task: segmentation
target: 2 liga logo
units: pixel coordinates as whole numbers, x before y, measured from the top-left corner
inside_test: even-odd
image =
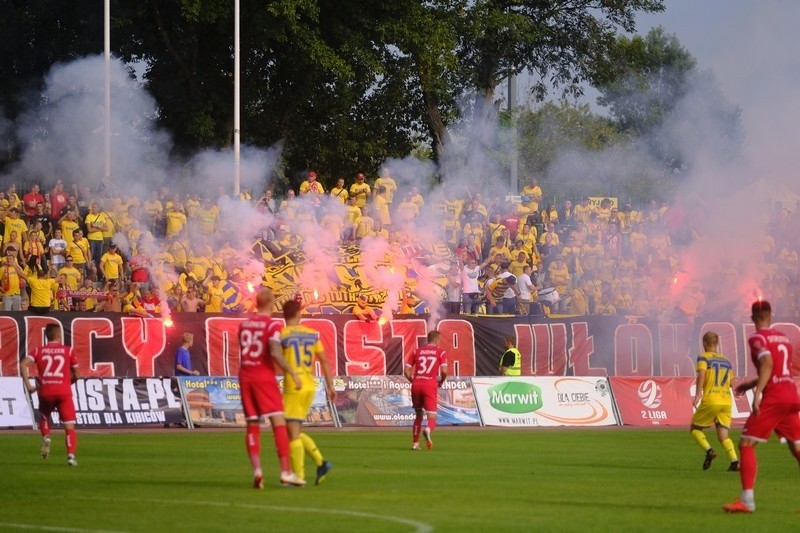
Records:
[[[637,390],[638,397],[644,406],[651,409],[656,409],[662,404],[662,391],[660,386],[653,380],[646,380],[640,384]]]

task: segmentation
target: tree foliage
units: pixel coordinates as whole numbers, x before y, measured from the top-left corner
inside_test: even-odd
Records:
[[[564,0],[556,3],[537,0],[449,0],[373,2],[358,0],[241,0],[241,102],[242,142],[260,147],[282,143],[285,167],[299,171],[314,167],[326,178],[349,177],[360,171],[374,171],[388,157],[404,157],[424,142],[430,143],[434,159],[440,157],[454,124],[473,117],[463,115],[460,107],[465,95],[479,95],[485,103],[492,104],[495,87],[510,73],[529,71],[539,78],[534,91],[542,97],[550,84],[578,93],[583,82],[609,66],[617,30],[633,31],[636,12],[663,10],[663,0]],[[190,153],[202,148],[228,146],[233,138],[233,3],[229,0],[144,0],[140,2],[112,2],[112,52],[121,59],[146,65],[144,83],[159,105],[159,123],[172,134],[176,151]],[[66,3],[50,0],[5,3],[0,22],[8,51],[0,60],[4,113],[13,120],[18,115],[20,95],[36,89],[52,63],[102,51],[102,3],[84,0]],[[472,105],[477,112],[489,113],[493,106]]]

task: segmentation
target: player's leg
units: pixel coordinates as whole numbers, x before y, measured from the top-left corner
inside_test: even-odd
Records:
[[[257,489],[263,489],[263,475],[260,458],[260,435],[259,416],[255,396],[256,396],[253,384],[246,382],[240,383],[241,389],[241,397],[246,423],[245,441],[247,454],[250,461],[253,473],[253,487]]]
[[[290,451],[290,459],[291,469],[300,479],[305,479],[305,467],[304,463],[305,457],[305,452],[303,444],[300,438],[301,430],[301,421],[287,418],[286,422]]]
[[[47,399],[40,395],[39,398],[40,405],[39,406],[40,414],[39,427],[42,438],[42,443],[40,449],[40,454],[43,459],[49,458],[51,439],[51,427],[50,416],[52,411],[52,407]]]
[[[424,409],[426,413],[427,421],[427,425],[423,432],[427,449],[433,449],[432,433],[436,425],[438,401],[438,393],[436,388],[430,388],[425,392],[424,403]]]
[[[729,435],[729,429],[732,421],[731,410],[730,406],[725,406],[718,414],[715,422],[718,440],[727,454],[730,462],[728,471],[739,471],[739,463],[734,444]]]
[[[67,463],[71,466],[77,466],[76,456],[77,448],[77,434],[75,429],[75,425],[77,417],[71,393],[70,395],[59,398],[56,407],[58,411],[65,430],[65,442],[67,453]]]
[[[423,411],[423,392],[420,387],[416,387],[412,384],[411,392],[412,400],[412,405],[415,411],[415,418],[412,427],[412,450],[419,450],[419,440],[422,427]]]
[[[780,420],[776,415],[775,410],[762,405],[761,410],[750,415],[744,426],[739,444],[739,468],[742,491],[741,497],[730,504],[723,506],[724,510],[728,512],[741,512],[748,513],[755,510],[754,487],[758,466],[755,449],[758,442],[766,442],[768,438]]]
[[[701,467],[706,470],[710,467],[713,460],[716,456],[716,452],[711,447],[703,431],[707,427],[711,426],[714,421],[714,413],[711,406],[701,403],[693,415],[690,430],[691,435],[698,444],[705,452],[704,460]]]
[[[292,471],[290,458],[291,454],[291,448],[285,419],[282,413],[271,413],[269,417],[272,428],[275,445],[280,464],[281,471],[280,480],[281,484],[285,486],[305,486],[305,481]]]

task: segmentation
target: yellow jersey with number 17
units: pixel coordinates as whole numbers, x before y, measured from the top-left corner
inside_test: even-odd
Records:
[[[731,363],[725,356],[720,353],[712,352],[705,352],[698,356],[696,368],[697,371],[705,370],[705,376],[703,386],[703,394],[702,403],[710,405],[729,405],[733,402],[730,391],[734,375]]]
[[[313,366],[317,354],[324,350],[317,331],[309,327],[301,325],[289,325],[283,328],[281,335],[281,343],[284,358],[288,364],[298,375],[303,383],[303,389],[309,387],[314,391],[315,383]],[[285,389],[288,393],[296,389],[293,379],[284,380]]]

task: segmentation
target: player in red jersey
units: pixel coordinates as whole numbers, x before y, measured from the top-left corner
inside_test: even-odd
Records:
[[[283,370],[285,376],[290,376],[300,389],[302,384],[298,376],[289,366],[283,357],[280,336],[282,324],[270,317],[273,308],[274,298],[272,291],[266,288],[261,288],[256,295],[257,314],[246,318],[239,326],[239,338],[241,354],[239,378],[243,408],[246,420],[246,448],[254,472],[254,488],[263,489],[263,477],[260,458],[260,416],[267,416],[270,421],[281,468],[280,483],[285,486],[304,486],[305,481],[292,472],[290,462],[290,446],[284,417],[282,396],[278,386],[275,371],[276,364]]]
[[[77,435],[75,429],[76,416],[71,385],[79,376],[77,360],[71,347],[62,344],[61,324],[48,324],[45,328],[46,344],[35,349],[33,353],[26,356],[21,363],[20,371],[27,388],[31,393],[39,391],[39,408],[41,415],[39,423],[42,438],[41,455],[44,460],[49,456],[50,448],[51,413],[57,410],[65,432],[65,439],[67,451],[67,465],[76,466]],[[29,366],[36,365],[38,372],[38,386],[30,382]]]
[[[792,344],[785,334],[771,327],[772,313],[769,302],[760,300],[752,304],[752,319],[757,330],[748,340],[752,360],[758,370],[758,377],[736,387],[736,393],[741,394],[755,387],[752,404],[752,411],[745,424],[739,445],[740,453],[740,477],[743,490],[741,498],[723,506],[724,511],[748,513],[755,511],[754,486],[757,470],[757,461],[754,447],[759,442],[766,442],[773,430],[787,441],[791,452],[800,463],[800,399],[791,374],[792,362]]]
[[[411,389],[412,403],[416,416],[413,425],[413,450],[419,450],[419,436],[422,431],[428,450],[432,448],[432,432],[436,424],[438,400],[438,394],[437,390],[447,378],[447,359],[446,352],[439,347],[441,335],[438,331],[433,330],[428,333],[427,339],[428,343],[414,351],[405,365],[404,374],[412,383]],[[427,416],[427,427],[422,430],[423,409]]]

